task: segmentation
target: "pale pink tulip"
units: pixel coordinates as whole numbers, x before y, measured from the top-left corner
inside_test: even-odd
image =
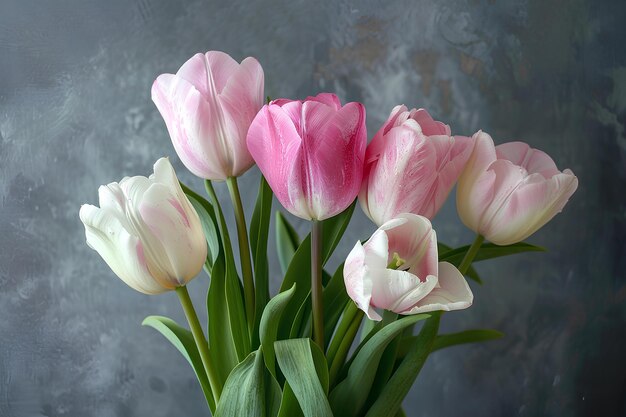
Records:
[[[176,74],[162,74],[155,81],[152,88],[152,97],[166,124],[175,149],[181,160],[190,171],[201,178],[216,180],[223,180],[241,175],[255,163],[247,149],[246,138],[248,128],[264,101],[264,78],[263,69],[255,58],[249,57],[238,63],[226,53],[215,51],[210,51],[205,54],[196,54],[183,65]]]
[[[280,99],[264,106],[253,121],[248,133],[247,141],[250,152],[281,204],[292,214],[307,220],[323,220],[344,211],[356,199],[362,179],[363,163],[366,144],[365,107],[355,101],[342,106],[335,94],[323,93],[315,97],[308,97],[305,101]]]
[[[472,149],[470,138],[451,135],[450,127],[433,119],[424,109],[415,109],[409,110],[403,105],[394,108],[386,121],[367,148],[363,182],[358,199],[365,214],[379,226],[401,213],[414,213],[432,219],[442,206],[463,169]]]
[[[491,136],[479,130],[475,135],[475,147],[466,167],[459,180],[457,192],[457,206],[460,217],[465,225],[495,244],[506,245],[522,241],[535,232],[561,211],[578,186],[578,180],[571,170],[559,171],[554,162],[546,153],[532,148],[524,142],[511,142],[495,146]]]
[[[438,262],[438,255],[436,234],[427,218],[407,212],[383,224],[363,246],[359,241],[348,256],[343,271],[345,284],[349,297],[373,320],[380,320],[381,316],[376,312],[375,308],[389,310],[403,315],[407,315],[441,310],[446,311],[464,309],[472,305],[473,295],[465,279],[455,266],[446,262]]]
[[[161,158],[154,164],[154,174],[148,178],[140,176],[128,178],[99,187],[99,207],[84,204],[80,210],[80,219],[84,223],[87,243],[91,248],[97,251],[117,276],[135,290],[148,294],[156,294],[183,286],[197,275],[203,267],[207,254],[207,244],[198,215],[181,188],[173,168],[167,158]]]

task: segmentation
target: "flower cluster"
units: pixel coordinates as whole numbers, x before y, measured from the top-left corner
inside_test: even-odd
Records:
[[[195,175],[205,179],[212,203],[180,185],[168,158],[157,160],[153,176],[128,178],[100,187],[100,207],[85,204],[80,211],[89,246],[98,252],[115,273],[132,288],[150,295],[175,289],[181,297],[203,365],[199,372],[207,377],[211,389],[205,393],[210,407],[225,415],[227,391],[244,388],[228,385],[243,359],[261,344],[267,369],[275,376],[275,356],[306,414],[307,400],[299,397],[298,382],[290,379],[289,366],[281,362],[278,341],[275,348],[264,343],[280,336],[280,326],[288,330],[285,339],[307,328],[329,363],[331,388],[337,386],[326,402],[336,413],[347,405],[338,400],[351,384],[344,338],[352,342],[364,313],[370,320],[379,321],[383,310],[402,316],[465,309],[473,303],[473,295],[465,277],[484,239],[498,246],[513,245],[527,238],[559,213],[579,185],[576,176],[569,170],[560,171],[548,155],[520,141],[496,145],[488,134],[480,131],[471,136],[456,135],[447,124],[434,120],[426,110],[397,105],[367,145],[366,108],[358,102],[341,103],[337,96],[326,92],[301,100],[279,99],[264,104],[264,72],[257,60],[249,57],[239,63],[223,52],[213,51],[192,56],[175,74],[161,74],[152,85],[152,98],[162,116],[179,159]],[[365,242],[357,241],[338,274],[350,299],[331,322],[326,319],[322,297],[336,282],[323,285],[323,266],[330,253],[320,237],[326,220],[347,213],[357,197],[362,209],[378,228]],[[270,302],[261,248],[267,247],[267,212],[262,208],[269,189],[286,210],[298,217],[312,222],[309,253],[298,249],[299,239],[291,233],[289,257],[309,256],[310,270],[298,270],[300,263],[289,264],[281,293]],[[206,265],[221,294],[228,302],[224,315],[234,337],[222,347],[208,347],[184,286]],[[458,182],[456,202],[460,220],[479,236],[474,245],[458,251],[463,259],[442,255],[431,222]],[[232,256],[228,232],[210,181],[226,181],[234,204],[243,282],[229,280]],[[256,164],[264,177],[252,231],[248,232],[236,179]],[[278,305],[294,314],[268,336],[264,318],[275,313]],[[307,279],[295,279],[296,274],[310,275],[310,288]],[[302,309],[310,294],[311,308]],[[232,353],[218,353],[232,345]],[[326,415],[322,405],[315,413]],[[331,343],[324,339],[335,334]]]

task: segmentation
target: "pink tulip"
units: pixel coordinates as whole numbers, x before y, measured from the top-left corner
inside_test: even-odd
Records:
[[[446,262],[438,262],[438,255],[436,234],[427,218],[418,215],[407,213],[390,220],[380,227],[363,246],[359,241],[348,256],[344,266],[344,280],[349,297],[373,320],[381,320],[381,316],[373,308],[379,308],[405,315],[441,310],[447,311],[464,309],[472,305],[473,295],[465,279],[455,266]]]
[[[165,121],[175,149],[181,160],[190,171],[201,178],[216,180],[223,180],[241,175],[251,167],[254,163],[245,143],[248,129],[257,112],[263,106],[264,80],[263,69],[255,58],[249,57],[238,63],[226,53],[215,51],[210,51],[205,54],[196,54],[183,65],[176,74],[162,74],[155,81],[152,88],[152,98]]]
[[[365,107],[355,101],[342,106],[335,94],[323,93],[303,101],[282,99],[274,101],[262,108],[250,126],[247,141],[250,152],[280,202],[289,212],[303,219],[323,220],[342,212],[354,201],[358,193],[362,178],[363,163],[366,144]]]
[[[491,136],[479,130],[475,135],[475,147],[466,167],[459,180],[457,195],[457,206],[459,214],[464,224],[490,241],[499,245],[507,245],[522,241],[535,232],[561,211],[578,186],[578,180],[571,170],[559,171],[551,158],[542,151],[530,148],[528,144],[521,142],[511,142],[495,146]]]
[[[377,133],[367,149],[363,183],[359,196],[360,203],[366,215],[379,226],[401,213],[415,213],[432,219],[442,206],[463,169],[472,149],[470,138],[459,136],[451,136],[450,127],[433,119],[424,109],[409,110],[403,105],[394,107],[387,121]]]

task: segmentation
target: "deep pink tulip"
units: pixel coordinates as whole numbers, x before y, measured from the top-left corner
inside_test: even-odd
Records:
[[[343,271],[345,284],[349,297],[373,320],[381,320],[381,316],[376,312],[375,308],[388,310],[405,315],[441,310],[447,311],[463,309],[472,305],[473,295],[465,279],[455,266],[447,262],[438,262],[438,254],[436,234],[427,218],[408,213],[383,223],[363,246],[359,241],[348,256]]]
[[[522,241],[535,232],[561,211],[578,186],[578,180],[571,170],[559,171],[554,162],[546,153],[532,148],[524,142],[511,142],[495,146],[491,136],[479,130],[475,135],[475,147],[466,167],[459,180],[457,192],[457,206],[460,217],[465,225],[495,244],[506,245]]]
[[[379,226],[401,213],[414,213],[432,219],[442,206],[463,169],[472,149],[472,142],[470,138],[459,136],[452,136],[449,126],[435,120],[423,109],[409,111],[406,106],[402,105],[394,108],[386,121],[367,148],[363,182],[359,197],[360,203],[366,215]]]
[[[216,180],[223,180],[241,175],[255,164],[246,146],[246,137],[249,126],[264,101],[264,76],[262,67],[255,58],[249,57],[238,63],[226,53],[217,51],[210,51],[205,54],[196,54],[183,65],[176,74],[162,74],[155,81],[152,88],[152,98],[165,121],[175,149],[181,160],[190,171],[201,178]]]
[[[342,106],[335,94],[323,93],[303,101],[282,99],[276,100],[263,107],[250,126],[247,139],[249,150],[279,201],[292,214],[307,220],[323,220],[344,211],[356,198],[361,183],[366,142],[365,109],[361,103],[352,102]]]

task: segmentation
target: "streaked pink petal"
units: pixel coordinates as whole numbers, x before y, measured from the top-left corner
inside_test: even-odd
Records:
[[[410,272],[421,280],[425,280],[428,275],[432,275],[437,276],[437,268],[438,256],[436,234],[431,225],[430,221],[425,217],[409,213],[405,213],[398,216],[398,219],[404,219],[405,222],[395,227],[389,227],[390,222],[385,223],[380,229],[386,230],[388,238],[388,250],[391,257],[395,252],[406,261],[404,267],[409,269]]]

